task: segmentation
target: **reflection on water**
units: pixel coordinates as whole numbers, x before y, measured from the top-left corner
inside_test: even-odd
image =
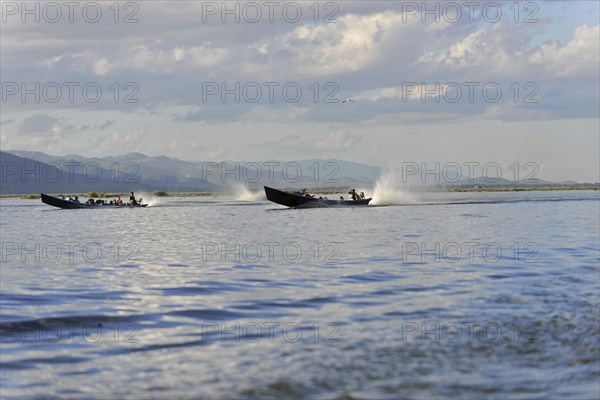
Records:
[[[55,210],[36,201],[4,200],[0,203],[2,238],[1,291],[1,388],[3,397],[84,397],[323,398],[403,398],[598,397],[600,368],[599,263],[599,204],[597,192],[531,192],[523,193],[420,193],[402,206],[292,210],[254,199],[246,202],[228,198],[160,198],[160,206],[125,210]]]

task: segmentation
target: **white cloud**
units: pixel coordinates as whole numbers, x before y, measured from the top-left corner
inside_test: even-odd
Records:
[[[114,64],[109,62],[107,58],[103,57],[93,63],[92,67],[92,71],[97,75],[103,76],[108,74],[117,68],[118,67]]]
[[[64,57],[63,55],[59,55],[59,56],[50,57],[50,58],[43,60],[40,64],[50,69],[54,68],[56,64],[60,62],[63,58]]]
[[[216,65],[224,61],[229,52],[223,48],[213,48],[209,44],[204,46],[199,46],[187,48],[185,52],[190,59],[193,64],[197,66],[211,66]]]
[[[524,45],[521,40],[513,40],[515,33],[510,26],[498,23],[490,29],[483,28],[468,34],[464,39],[451,45],[448,49],[441,51],[430,51],[419,58],[416,63],[431,69],[440,69],[461,70],[473,72],[487,71],[496,75],[505,76],[515,75],[522,67]]]
[[[292,31],[274,38],[267,38],[247,46],[250,50],[255,52],[258,62],[246,67],[246,71],[263,71],[267,69],[288,67],[300,74],[312,76],[327,75],[354,72],[360,70],[377,61],[384,53],[385,47],[393,40],[394,34],[406,24],[402,24],[402,14],[390,11],[366,15],[360,15],[348,14],[339,19],[339,23],[321,24],[308,24],[297,27]]]
[[[540,66],[550,74],[555,77],[569,77],[580,76],[598,77],[598,72],[600,68],[600,25],[590,27],[585,24],[578,27],[575,31],[571,40],[562,47],[557,41],[552,41],[544,44],[530,56],[531,63]]]
[[[121,71],[130,70],[141,71],[153,74],[173,74],[185,70],[193,70],[199,67],[209,67],[223,62],[228,54],[227,49],[211,46],[209,42],[199,46],[186,47],[180,46],[169,48],[161,47],[160,43],[140,44],[129,47],[121,47],[117,52],[111,51],[102,52],[87,50],[73,56],[79,60],[79,68],[89,68],[95,75],[102,76]]]
[[[600,66],[600,29],[598,25],[590,27],[584,24],[575,29],[572,39],[562,47],[558,41],[551,41],[533,49],[529,48],[523,33],[506,24],[497,24],[491,29],[481,29],[470,33],[461,40],[450,45],[445,51],[430,51],[418,58],[417,63],[431,71],[460,71],[466,74],[491,77],[518,77],[523,76],[547,79],[566,77],[585,77],[597,80],[598,70]]]

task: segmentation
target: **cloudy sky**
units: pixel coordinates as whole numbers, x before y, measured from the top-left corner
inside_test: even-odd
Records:
[[[496,2],[390,2],[369,0],[326,2],[204,2],[186,1],[80,2],[2,2],[1,41],[2,107],[0,132],[2,150],[33,150],[58,155],[75,153],[86,156],[120,155],[132,151],[196,161],[337,158],[390,168],[403,162],[434,163],[494,162],[507,167],[535,163],[537,179],[600,181],[599,72],[600,60],[598,1]]]

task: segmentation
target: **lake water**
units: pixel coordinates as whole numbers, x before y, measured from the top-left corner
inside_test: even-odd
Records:
[[[396,205],[347,208],[288,210],[262,200],[240,201],[233,198],[162,198],[143,209],[57,210],[36,200],[3,199],[0,203],[2,243],[1,284],[1,397],[120,398],[457,398],[598,398],[600,394],[600,201],[598,192],[586,191],[498,193],[428,193],[405,195]]]

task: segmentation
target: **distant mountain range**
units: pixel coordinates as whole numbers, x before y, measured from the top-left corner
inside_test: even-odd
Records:
[[[130,153],[119,156],[95,157],[84,157],[79,155],[53,156],[41,152],[25,151],[0,152],[1,171],[0,194],[68,193],[145,191],[186,192],[217,192],[228,191],[240,185],[255,191],[265,185],[283,189],[316,188],[325,189],[370,188],[386,172],[378,167],[335,159],[314,159],[291,161],[280,161],[276,160],[253,162],[233,161],[211,162],[192,162],[164,156],[153,157],[138,153]],[[516,182],[502,178],[493,180],[483,177],[469,178],[458,174],[446,177],[449,182],[430,178],[422,182],[422,177],[415,175],[405,182],[396,182],[400,186],[411,187],[415,190],[440,187],[453,188],[576,185],[573,181],[556,183],[535,179]]]
[[[332,159],[328,160],[313,159],[309,160],[244,162],[229,161],[217,162],[190,162],[164,156],[153,157],[138,153],[130,153],[119,156],[97,157],[84,157],[79,155],[53,156],[41,152],[25,151],[0,152],[0,161],[2,165],[1,194],[54,193],[118,192],[137,191],[200,192],[226,191],[239,185],[252,189],[258,189],[265,185],[281,188],[340,188],[372,186],[382,172],[380,168],[358,163]]]

